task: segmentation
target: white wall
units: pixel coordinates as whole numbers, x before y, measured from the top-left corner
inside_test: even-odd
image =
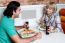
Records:
[[[46,6],[44,5],[23,5],[25,6],[21,6],[21,11],[26,10],[36,10],[36,18],[27,19],[23,19],[22,16],[22,11],[21,14],[20,13],[19,18],[16,18],[15,21],[15,26],[19,26],[24,25],[22,24],[26,21],[29,21],[30,23],[30,25],[37,25],[35,24],[36,22],[34,21],[38,21],[40,18],[42,14],[42,10],[43,6]],[[65,8],[65,4],[57,4],[57,7],[58,11],[57,12],[60,10],[58,9]],[[1,19],[3,12],[5,8],[6,7],[0,7],[0,19]],[[31,17],[31,15],[29,16],[30,15],[25,15]],[[24,16],[23,15],[23,17],[24,17]]]
[[[5,8],[6,7],[0,7],[0,22],[3,16],[3,12]]]
[[[22,11],[21,11],[21,14],[19,15],[20,18],[17,18],[15,19],[15,24],[16,26],[20,26],[23,25],[22,21],[29,21],[29,22],[31,25],[35,25],[35,22],[36,20],[40,19],[41,16],[42,15],[42,8],[43,8],[43,6],[45,6],[45,5],[27,5],[27,6],[21,6],[21,9]],[[28,14],[25,11],[29,11],[30,10],[30,11],[36,11],[31,13],[29,12]],[[23,17],[28,16],[29,19],[27,19],[25,18],[24,20]],[[34,16],[37,16],[33,18],[31,14],[33,13]],[[26,14],[25,14],[25,16],[23,16],[24,15],[23,12],[25,12]],[[29,14],[29,15],[28,15]],[[30,17],[30,18],[29,17]],[[19,22],[20,21],[20,22]]]

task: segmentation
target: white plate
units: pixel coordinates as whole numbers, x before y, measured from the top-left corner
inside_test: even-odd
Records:
[[[30,34],[21,34],[21,37],[24,38],[29,38],[34,36],[35,34],[36,36],[36,33],[32,33]]]

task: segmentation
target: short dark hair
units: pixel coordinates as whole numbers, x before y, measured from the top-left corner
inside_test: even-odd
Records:
[[[7,6],[7,7],[4,11],[3,13],[5,17],[6,15],[8,18],[12,17],[13,13],[13,11],[16,11],[19,6],[20,8],[20,3],[16,1],[11,1]]]

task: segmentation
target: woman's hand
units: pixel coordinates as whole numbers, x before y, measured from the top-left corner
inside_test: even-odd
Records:
[[[48,32],[53,32],[54,27],[50,26],[49,27]]]
[[[49,27],[49,32],[56,32],[58,30],[52,26]]]

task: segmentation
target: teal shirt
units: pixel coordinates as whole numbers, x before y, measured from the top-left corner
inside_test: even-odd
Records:
[[[0,27],[0,43],[11,43],[11,42],[10,38],[14,36],[14,35],[18,35],[17,34],[14,24],[14,20],[11,18],[7,18],[9,17],[4,16],[1,22]]]

